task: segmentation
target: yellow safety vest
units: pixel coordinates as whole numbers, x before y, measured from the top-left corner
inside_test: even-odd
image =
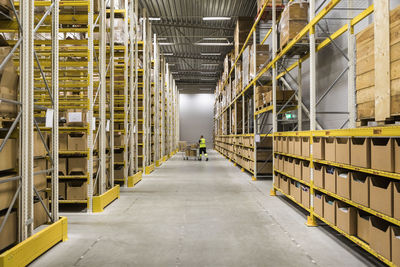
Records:
[[[202,148],[206,148],[206,141],[203,137],[202,139],[201,137],[199,147]]]

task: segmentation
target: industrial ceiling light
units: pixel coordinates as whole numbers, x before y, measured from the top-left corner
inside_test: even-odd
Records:
[[[201,78],[201,80],[206,81],[213,81],[216,79],[214,78]]]
[[[223,20],[221,21],[227,20],[231,20],[231,17],[203,17],[203,20],[206,21],[210,21]]]
[[[194,43],[194,45],[203,46],[233,46],[234,44],[229,42],[225,43],[215,43],[209,42],[211,43]]]
[[[161,19],[162,18],[154,17],[150,17],[149,20],[152,21],[160,21]]]
[[[221,53],[201,53],[202,56],[221,56]]]
[[[163,53],[164,56],[173,56],[175,54],[171,53]]]
[[[159,43],[160,46],[170,46],[176,44],[174,43],[170,43],[166,42],[164,43]]]
[[[227,39],[228,38],[216,37],[205,37],[207,38],[203,38],[203,40],[208,41],[226,41]]]
[[[216,72],[201,72],[201,74],[205,75],[209,75],[216,74]]]
[[[203,91],[210,91],[214,89],[210,88],[201,88],[198,90]]]
[[[204,63],[200,65],[204,66],[219,66],[219,64],[217,63]]]
[[[168,39],[165,37],[161,37],[157,38],[159,41],[165,41]]]

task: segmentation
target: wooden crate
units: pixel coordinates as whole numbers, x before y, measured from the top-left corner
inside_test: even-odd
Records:
[[[376,110],[379,106],[376,106],[375,71],[375,42],[374,25],[372,24],[356,35],[357,46],[356,87],[358,120],[373,119],[376,117]],[[388,118],[400,115],[400,7],[399,7],[391,11],[390,18],[390,66],[391,70],[390,77],[390,116]]]

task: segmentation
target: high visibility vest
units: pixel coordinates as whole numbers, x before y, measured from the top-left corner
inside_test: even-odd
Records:
[[[202,139],[201,137],[199,147],[202,148],[206,148],[206,141],[203,137]]]

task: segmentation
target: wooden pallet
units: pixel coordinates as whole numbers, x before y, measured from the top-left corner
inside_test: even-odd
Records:
[[[361,119],[357,121],[357,127],[374,127],[387,126],[400,125],[400,115],[396,115],[398,116],[393,116],[389,118],[388,118],[384,121],[375,121],[375,118],[369,118]]]

